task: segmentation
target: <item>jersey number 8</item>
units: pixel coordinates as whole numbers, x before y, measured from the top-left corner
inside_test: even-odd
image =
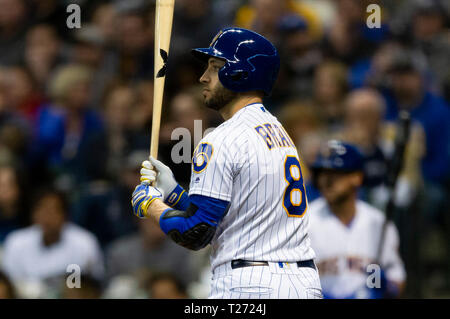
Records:
[[[287,185],[284,191],[282,205],[289,217],[303,217],[306,211],[307,205],[306,193],[303,181],[303,175],[302,177],[300,162],[296,156],[288,155],[285,160],[284,165],[284,177]]]

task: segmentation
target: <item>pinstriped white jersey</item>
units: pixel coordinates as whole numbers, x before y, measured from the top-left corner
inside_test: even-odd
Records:
[[[189,194],[197,194],[231,202],[226,214],[218,224],[215,235],[211,243],[212,247],[211,263],[212,269],[235,259],[241,259],[257,261],[292,262],[315,258],[308,235],[308,223],[307,200],[297,150],[279,121],[259,103],[248,105],[240,110],[201,140],[194,152],[192,160],[192,171]]]

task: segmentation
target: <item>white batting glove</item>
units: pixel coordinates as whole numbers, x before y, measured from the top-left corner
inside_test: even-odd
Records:
[[[141,172],[141,182],[149,184],[156,182],[156,187],[161,191],[163,195],[163,199],[166,200],[166,198],[178,185],[172,172],[170,168],[159,161],[150,156],[149,160],[145,160],[142,164]]]

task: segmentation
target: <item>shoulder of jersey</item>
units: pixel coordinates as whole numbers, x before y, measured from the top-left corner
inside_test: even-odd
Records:
[[[358,213],[362,214],[368,218],[369,218],[374,221],[379,222],[384,222],[385,218],[385,216],[383,212],[377,208],[366,202],[361,200],[357,200],[357,205]]]
[[[32,225],[21,229],[16,230],[12,232],[7,235],[4,242],[4,246],[20,247],[25,246],[29,246],[33,240],[37,239],[40,235],[40,233],[39,229],[36,225]]]
[[[253,117],[255,110],[249,109],[244,109],[241,113],[236,115],[227,121],[224,122],[202,139],[201,143],[211,143],[215,146],[225,143],[229,148],[234,144],[241,145],[244,140],[252,139],[252,133],[254,133],[254,127],[258,125],[258,122]],[[262,103],[259,107],[264,110],[265,114],[269,117],[269,121],[273,121],[282,126],[274,115],[265,109]]]
[[[207,142],[215,144],[230,143],[238,139],[242,141],[242,140],[248,138],[247,131],[251,126],[244,125],[240,125],[235,122],[224,122],[203,138],[201,142]]]

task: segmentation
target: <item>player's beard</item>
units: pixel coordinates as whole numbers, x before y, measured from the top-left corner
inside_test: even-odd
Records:
[[[230,90],[229,90],[220,84],[218,84],[214,90],[209,92],[211,95],[209,99],[205,99],[205,103],[206,107],[211,108],[209,109],[220,110],[221,109],[228,104],[234,99],[235,99],[237,95],[238,94],[234,92]]]

